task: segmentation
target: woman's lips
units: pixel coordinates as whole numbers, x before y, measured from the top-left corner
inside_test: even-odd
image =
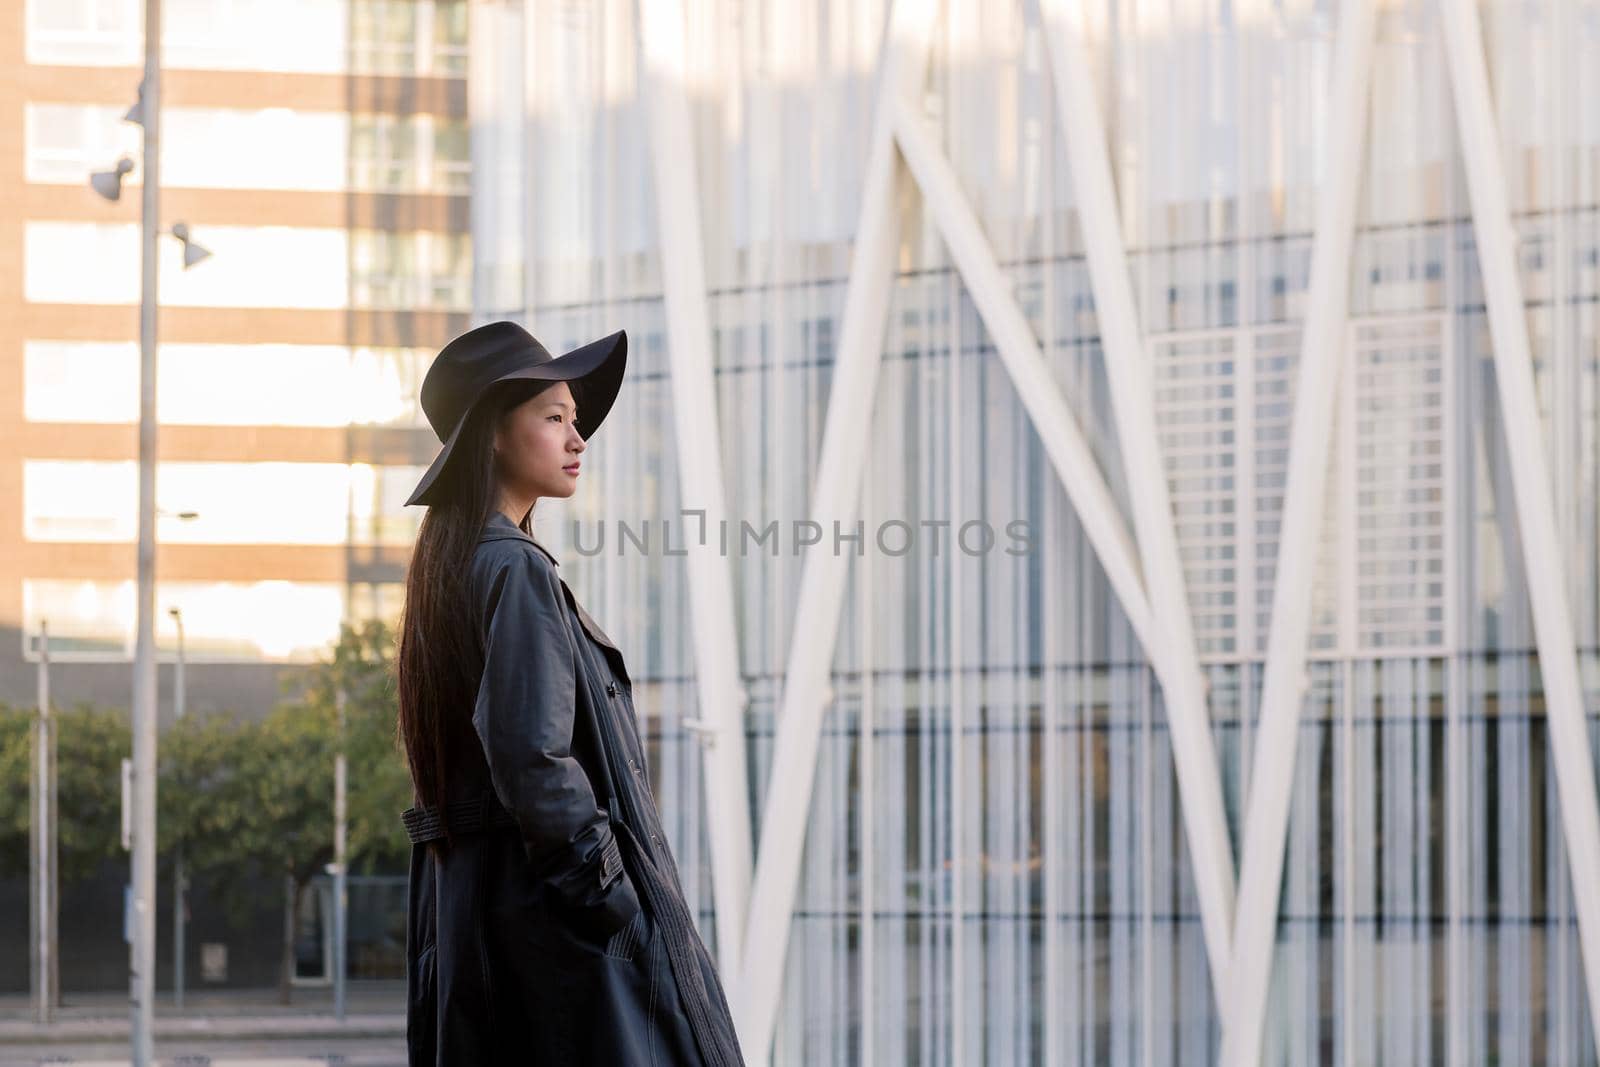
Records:
[[[576,463],[564,466],[563,470],[567,472],[575,475],[579,473],[580,465]]]

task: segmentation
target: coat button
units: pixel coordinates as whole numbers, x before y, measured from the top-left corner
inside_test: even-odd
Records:
[[[608,682],[606,688],[608,696],[614,697],[617,692],[617,685],[613,682]]]

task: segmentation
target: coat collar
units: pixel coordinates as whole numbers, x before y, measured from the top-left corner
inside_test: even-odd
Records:
[[[559,563],[548,549],[524,531],[501,512],[495,509],[483,527],[478,540],[480,544],[492,541],[511,539],[529,542],[548,558],[552,564],[559,567]],[[617,647],[576,599],[572,596],[572,604],[585,631],[599,643],[621,654]],[[561,584],[565,590],[567,585],[562,580]]]
[[[549,559],[552,565],[559,566],[559,562],[545,546],[524,531],[500,511],[495,509],[484,525],[478,540],[480,544],[485,542],[508,539],[520,539],[532,544]]]

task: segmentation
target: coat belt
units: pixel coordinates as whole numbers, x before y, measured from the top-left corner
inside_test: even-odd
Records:
[[[505,808],[491,792],[485,792],[478,797],[449,802],[445,805],[452,834],[468,834],[517,825],[516,817]],[[438,808],[417,805],[402,812],[402,819],[412,844],[420,844],[446,837]],[[607,886],[624,869],[617,839],[614,834],[607,841],[601,853],[599,877],[602,887]]]
[[[516,826],[516,818],[491,794],[486,792],[478,797],[449,802],[444,806],[452,835],[474,833],[506,826]],[[405,810],[401,816],[411,842],[417,845],[446,836],[439,809],[431,806],[416,806]]]

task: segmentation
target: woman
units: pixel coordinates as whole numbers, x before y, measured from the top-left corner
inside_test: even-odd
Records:
[[[627,355],[622,331],[555,358],[513,322],[498,322],[470,330],[441,349],[421,386],[421,405],[444,447],[407,503],[427,505],[409,568],[398,654],[399,723],[417,803],[403,815],[412,843],[407,922],[407,1048],[412,1065],[578,1064],[742,1064],[724,991],[689,912],[649,787],[623,656],[566,588],[554,557],[531,536],[531,515],[537,498],[572,496],[588,441],[615,401]]]

